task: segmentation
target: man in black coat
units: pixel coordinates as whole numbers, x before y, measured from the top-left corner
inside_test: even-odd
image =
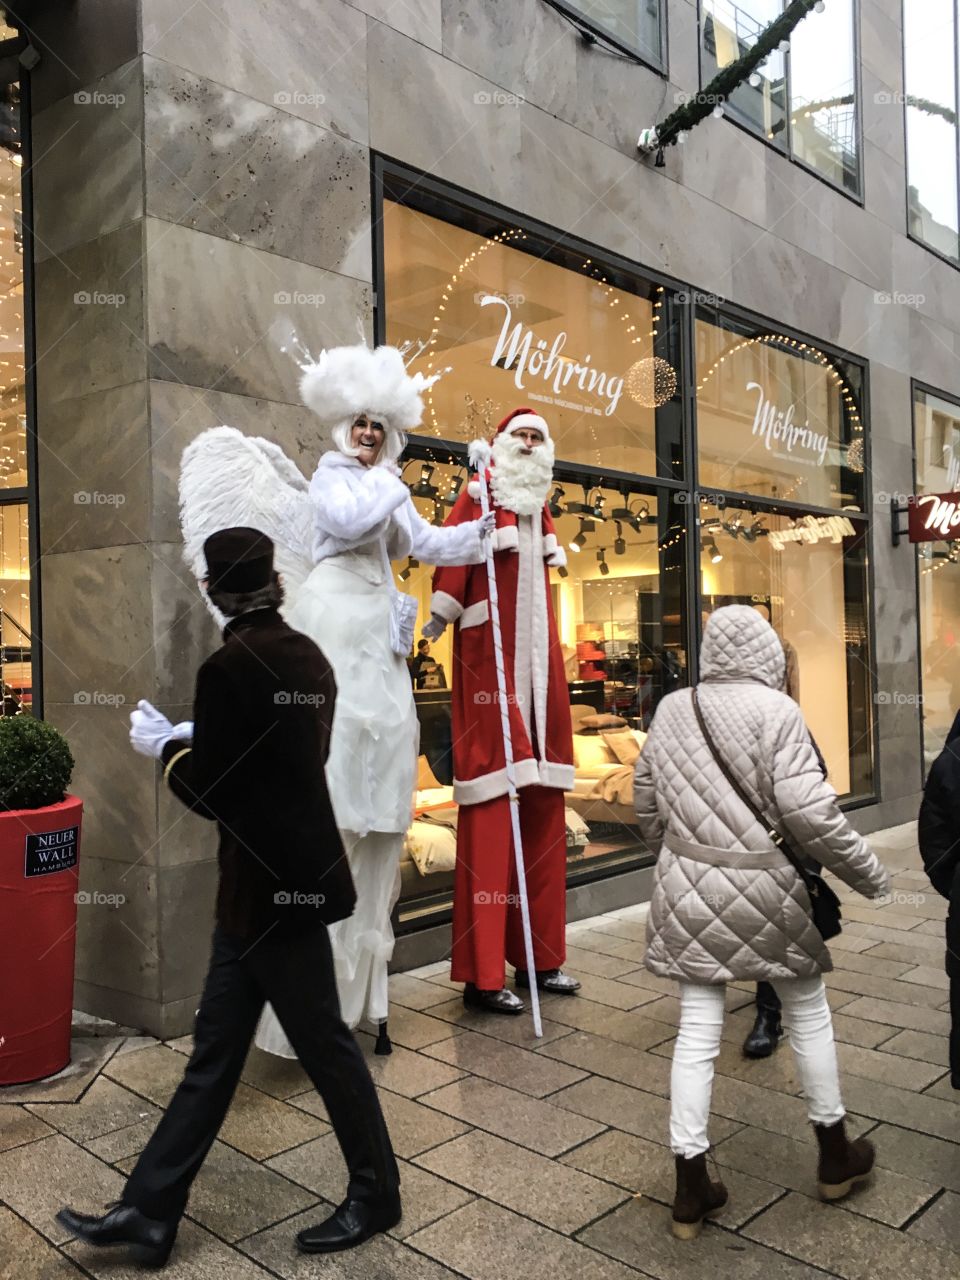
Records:
[[[947,737],[944,748],[932,766],[926,783],[919,816],[918,831],[920,850],[926,872],[933,886],[949,903],[946,925],[946,971],[950,981],[951,1030],[950,1037],[950,1066],[952,1087],[960,1090],[960,713],[958,713]]]
[[[337,692],[331,667],[314,641],[288,627],[277,610],[283,598],[270,540],[257,530],[237,527],[212,535],[204,545],[208,574],[204,584],[213,603],[228,617],[222,648],[204,662],[197,676],[194,723],[176,727],[144,701],[132,715],[131,740],[136,749],[162,759],[166,784],[191,811],[218,823],[220,876],[211,962],[196,1020],[194,1048],[180,1086],[127,1181],[121,1202],[101,1218],[61,1209],[57,1220],[75,1235],[94,1245],[128,1245],[137,1261],[162,1266],[170,1253],[193,1181],[222,1124],[240,1076],[265,1001],[270,1001],[298,1057],[323,1099],[350,1174],[346,1198],[330,1219],[296,1236],[302,1252],[330,1252],[348,1248],[396,1224],[401,1216],[398,1169],[373,1082],[355,1039],[341,1019],[327,925],[352,914],[356,895],[323,777]]]

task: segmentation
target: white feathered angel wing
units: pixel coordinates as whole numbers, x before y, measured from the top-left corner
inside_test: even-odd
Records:
[[[205,577],[204,540],[217,530],[240,526],[254,527],[269,536],[275,544],[275,567],[284,578],[284,612],[290,608],[311,568],[312,523],[307,480],[278,445],[261,437],[247,437],[233,427],[221,426],[205,430],[185,448],[181,460],[179,487],[180,522],[184,541],[184,559],[197,578]],[[208,607],[222,626],[220,614],[207,600]]]

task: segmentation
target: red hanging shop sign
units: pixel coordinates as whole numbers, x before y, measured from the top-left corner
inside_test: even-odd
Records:
[[[914,543],[938,540],[960,540],[960,491],[943,494],[931,494],[917,495],[910,498],[907,507],[909,540]]]

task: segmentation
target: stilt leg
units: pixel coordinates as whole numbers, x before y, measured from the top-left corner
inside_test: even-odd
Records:
[[[374,1051],[376,1055],[386,1056],[392,1054],[392,1045],[388,1033],[388,1024],[386,1018],[378,1023],[378,1033]]]

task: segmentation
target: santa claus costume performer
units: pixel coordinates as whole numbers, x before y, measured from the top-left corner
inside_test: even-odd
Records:
[[[553,472],[554,450],[546,420],[522,407],[503,420],[494,439],[488,481],[496,517],[493,545],[523,855],[538,988],[552,993],[573,994],[581,984],[561,970],[565,954],[566,837],[564,793],[574,784],[571,723],[563,657],[551,602],[548,567],[566,563],[545,503]],[[452,980],[465,983],[465,1005],[505,1014],[522,1014],[525,1002],[505,987],[505,961],[514,967],[517,988],[529,989],[511,826],[509,790],[491,623],[488,578],[484,564],[439,568],[434,576],[430,620],[423,634],[434,639],[455,622],[452,705],[454,756],[454,797],[459,806],[453,917]],[[480,514],[479,483],[474,479],[452,510],[447,525],[475,520]]]

